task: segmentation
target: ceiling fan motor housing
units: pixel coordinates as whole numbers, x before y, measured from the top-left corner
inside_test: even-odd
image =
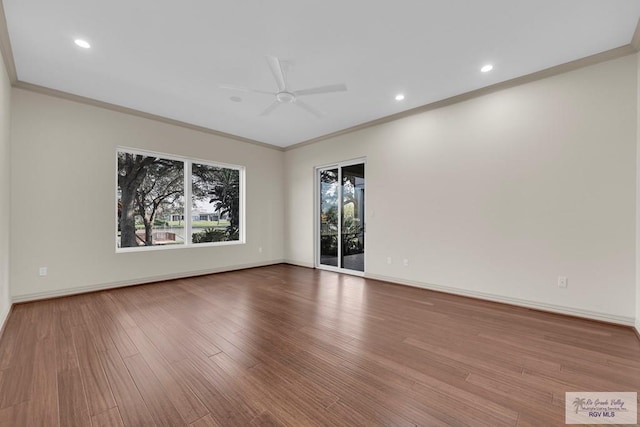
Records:
[[[286,91],[283,91],[276,94],[276,97],[279,103],[290,103],[294,102],[296,98],[294,94]]]

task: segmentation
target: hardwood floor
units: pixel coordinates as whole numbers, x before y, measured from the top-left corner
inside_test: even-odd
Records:
[[[273,266],[15,305],[0,344],[0,424],[10,426],[138,426],[153,425],[230,426],[319,425],[342,426],[438,426],[443,425],[500,426],[564,425],[564,392],[569,391],[638,391],[640,387],[640,343],[631,329],[343,275],[285,265]]]

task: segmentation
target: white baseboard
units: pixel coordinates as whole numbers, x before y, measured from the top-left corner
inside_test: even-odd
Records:
[[[287,260],[282,261],[287,264],[308,268],[315,268],[315,267],[314,263],[303,262],[301,261]]]
[[[628,326],[635,326],[640,331],[639,325],[633,317],[620,316],[575,308],[544,303],[502,296],[498,295],[431,284],[422,282],[412,281],[374,274],[367,273],[364,277],[388,282],[437,291],[445,293],[470,297],[485,300],[540,310],[550,312],[596,320]]]
[[[279,264],[287,262],[283,260],[274,260],[264,262],[252,263],[221,267],[210,269],[193,271],[171,274],[139,278],[128,280],[77,287],[72,289],[57,290],[12,296],[12,303],[18,303],[67,296],[84,293],[129,286],[183,278],[245,269],[250,268]]]
[[[0,314],[0,337],[1,337],[3,333],[13,304],[12,305],[11,300],[5,310],[4,308]]]
[[[575,316],[635,327],[640,337],[640,318],[636,321],[633,317],[620,316],[569,307],[519,299],[497,295],[407,280],[369,273],[365,273],[366,278],[453,294],[530,308],[562,314]],[[98,284],[68,289],[33,293],[13,296],[12,303],[18,303],[58,297],[142,284],[210,274],[278,264],[284,263],[309,268],[315,268],[315,264],[291,260],[274,260],[265,262],[242,264],[195,271],[139,278],[123,281]],[[11,308],[11,304],[0,315],[0,331],[4,325]]]

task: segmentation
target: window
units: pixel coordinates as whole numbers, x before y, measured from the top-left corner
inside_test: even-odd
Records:
[[[194,244],[208,242],[239,241],[240,187],[240,169],[224,167],[201,163],[192,163],[191,179],[193,206],[197,207],[199,217],[198,221],[193,221],[191,239]]]
[[[243,183],[244,177],[244,167],[226,165],[127,149],[117,149],[117,218],[116,245],[119,250],[138,250],[143,249],[244,243]]]

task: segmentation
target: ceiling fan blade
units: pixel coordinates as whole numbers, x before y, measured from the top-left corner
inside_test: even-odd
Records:
[[[271,56],[267,56],[267,61],[277,83],[279,92],[286,91],[286,80],[280,60],[278,58]]]
[[[321,118],[325,115],[309,105],[303,101],[296,99],[295,104],[318,118]]]
[[[224,89],[240,91],[247,92],[251,92],[255,93],[266,94],[275,96],[277,94],[273,92],[264,91],[240,86],[225,84],[221,84],[218,88]]]
[[[345,84],[332,84],[334,85],[329,85],[312,88],[302,90],[298,91],[294,91],[296,96],[301,96],[319,94],[348,91]]]
[[[260,116],[265,116],[269,114],[275,110],[280,104],[280,102],[276,101],[275,101],[271,104],[264,110],[260,114]]]

